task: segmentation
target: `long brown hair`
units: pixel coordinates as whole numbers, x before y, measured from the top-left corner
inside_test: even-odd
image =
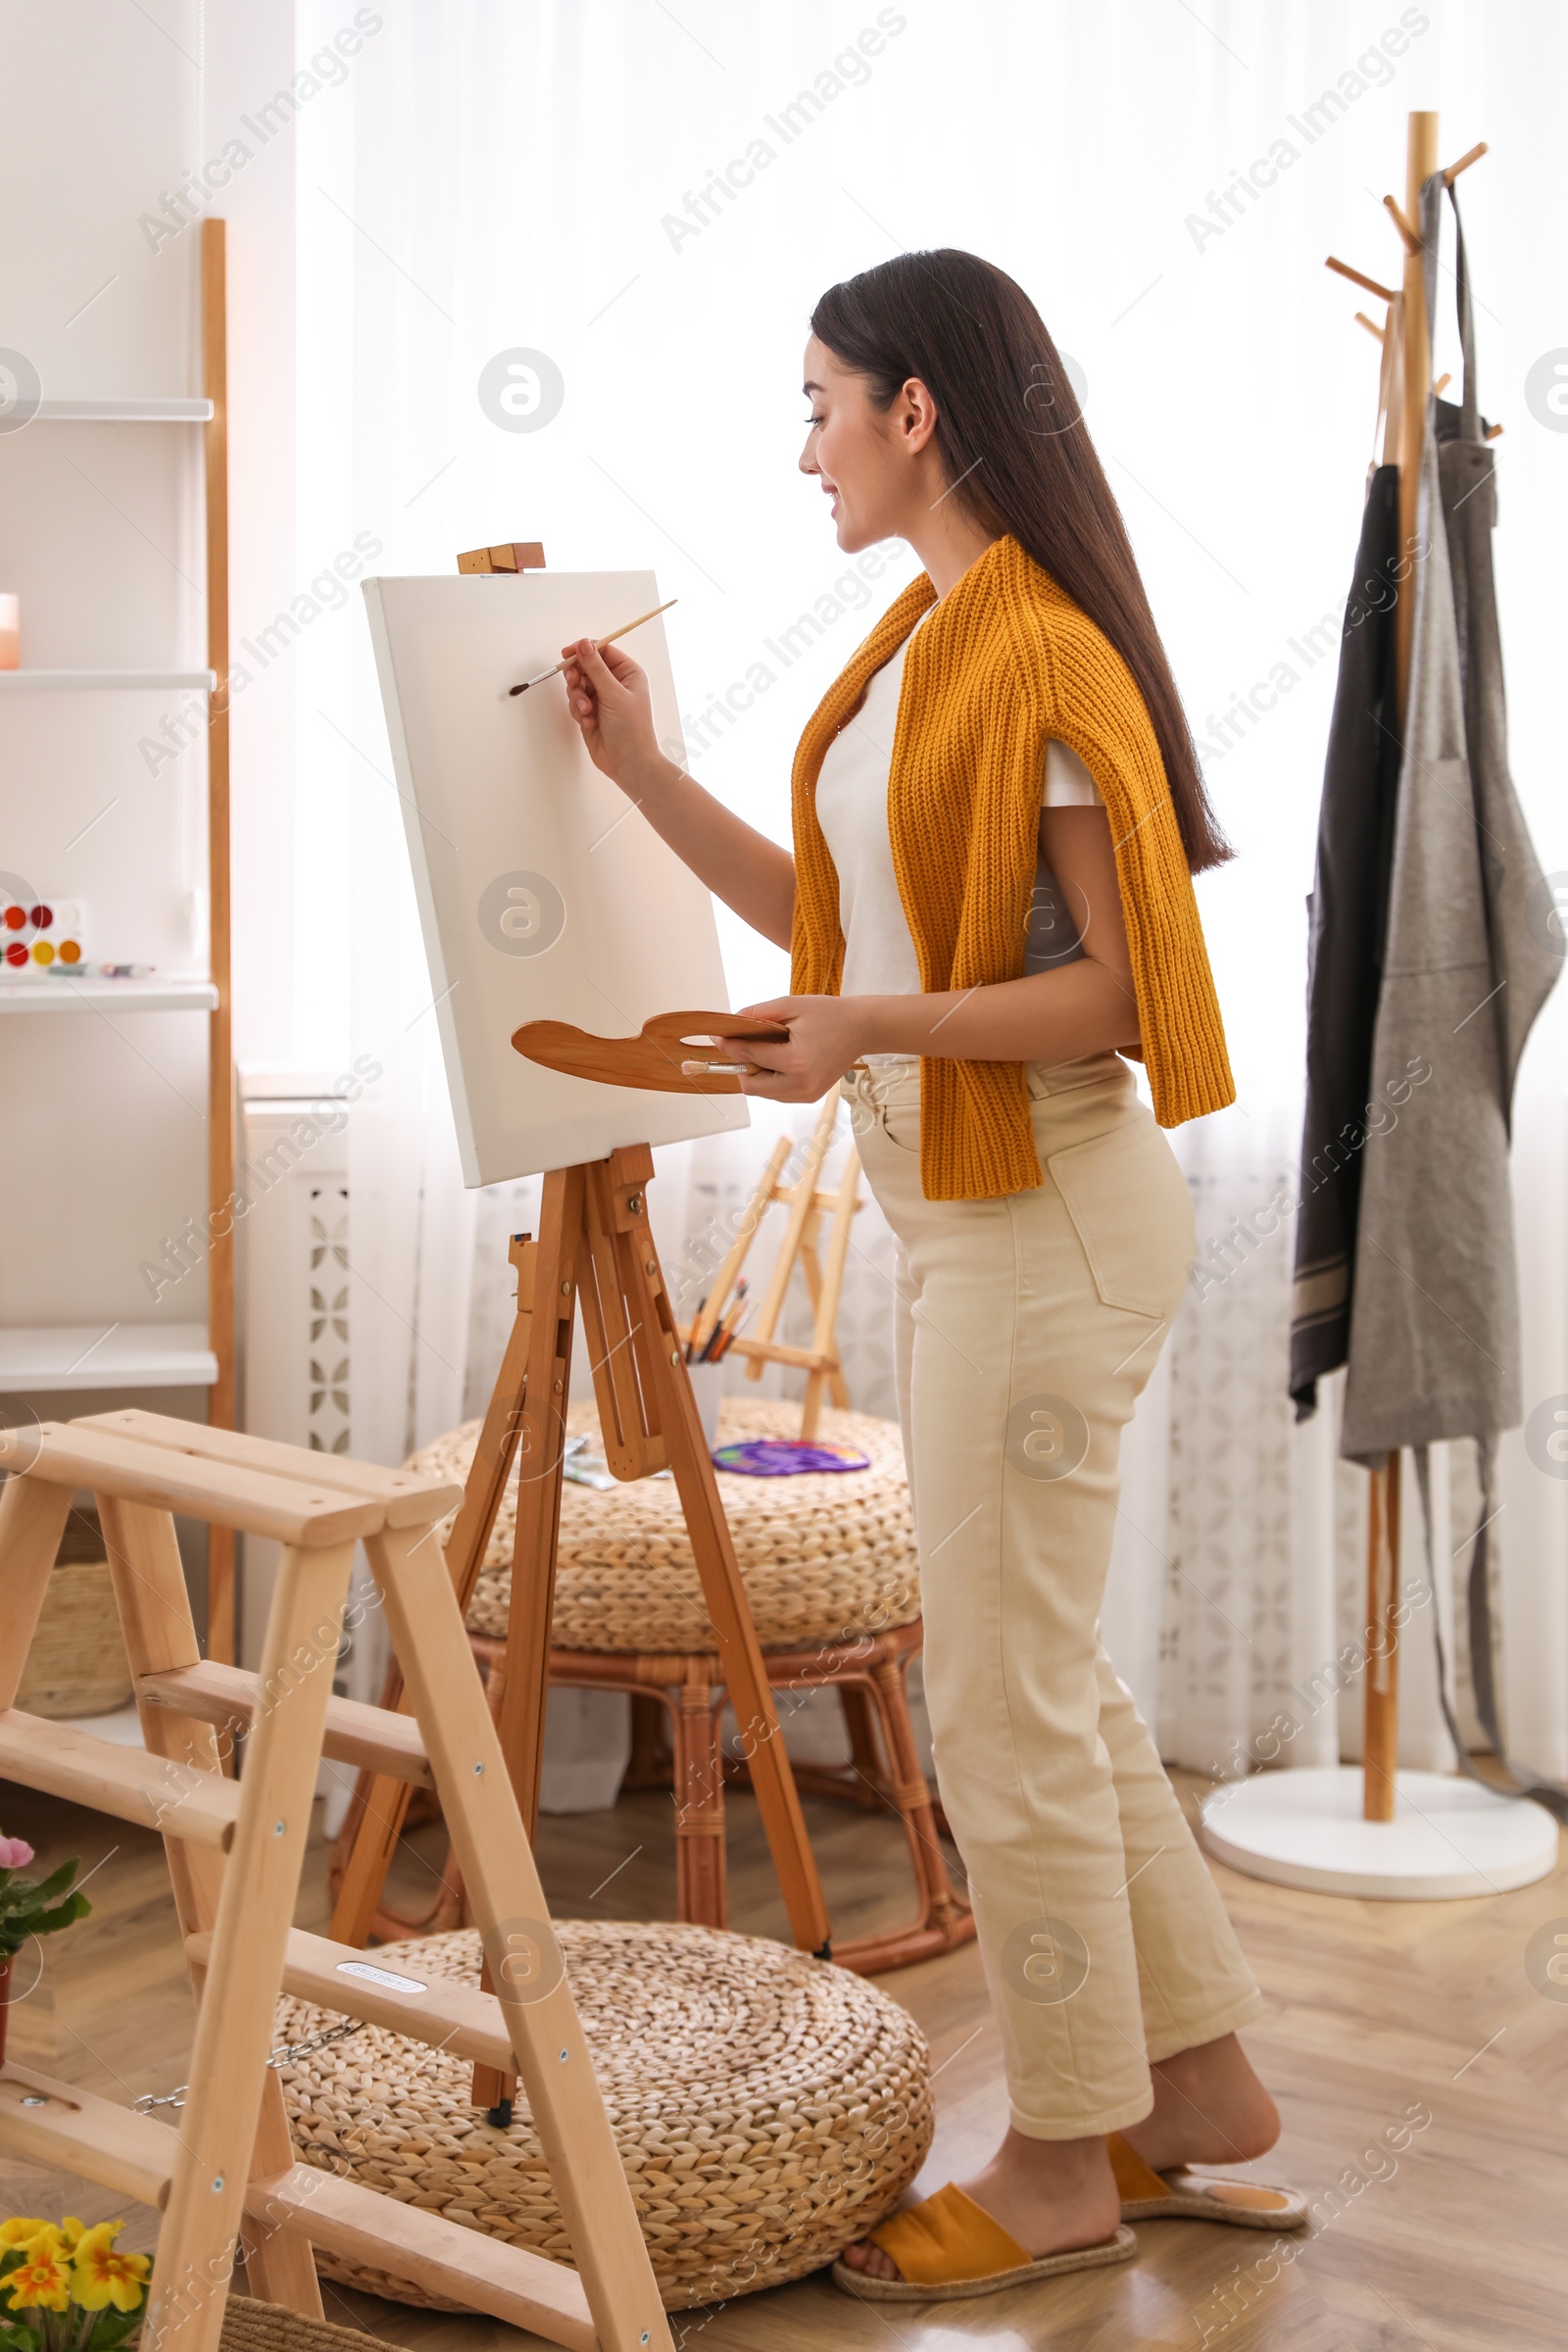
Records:
[[[885,412],[910,376],[925,382],[938,403],[937,444],[955,494],[984,529],[1010,534],[1094,621],[1124,661],[1144,699],[1159,747],[1189,866],[1197,874],[1234,855],[1211,808],[1178,694],[1116,501],[1102,469],[1061,359],[1033,302],[1006,273],[964,250],[948,248],[903,254],[828,289],[812,310],[810,330],[845,367],[867,378],[872,403]]]

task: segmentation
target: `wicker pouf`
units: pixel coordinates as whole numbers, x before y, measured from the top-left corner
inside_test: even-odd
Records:
[[[870,1415],[828,1409],[821,1415],[820,1439],[855,1447],[871,1457],[867,1471],[763,1477],[718,1472],[719,1492],[763,1648],[844,1640],[915,1622],[920,1612],[918,1575],[899,1425]],[[600,1491],[566,1480],[563,1492],[553,1640],[562,1650],[699,1653],[715,1646],[673,1480],[656,1477]],[[502,1502],[467,1620],[470,1631],[502,1639],[507,1633],[516,1488],[514,1473]],[[785,1400],[723,1399],[718,1442],[798,1436],[800,1407]],[[481,1426],[475,1421],[453,1431],[415,1453],[408,1466],[423,1475],[466,1479]],[[568,1429],[598,1437],[597,1409],[590,1399],[569,1409]]]
[[[927,2046],[909,2014],[862,1979],[772,1942],[679,1924],[557,1923],[572,1988],[664,2302],[675,2310],[785,2282],[824,2265],[889,2211],[923,2160],[933,2132]],[[536,2133],[521,2099],[507,2130],[492,2128],[472,2102],[470,2062],[368,2026],[283,2068],[282,2079],[300,2159],[563,2262],[572,2259]],[[466,1930],[378,1949],[378,1962],[479,1983],[478,1932]],[[322,2275],[397,2301],[454,2309],[404,2281],[318,2249]],[[322,2031],[332,2020],[311,2004],[285,1997],[276,2010],[276,2038],[295,2043]]]

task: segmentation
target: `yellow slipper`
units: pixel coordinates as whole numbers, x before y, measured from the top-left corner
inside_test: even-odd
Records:
[[[995,2219],[956,2184],[950,2183],[922,2203],[896,2213],[867,2234],[898,2266],[902,2276],[896,2279],[880,2278],[837,2261],[832,2268],[833,2281],[860,2299],[915,2302],[969,2298],[1074,2271],[1128,2261],[1138,2249],[1133,2230],[1120,2226],[1112,2237],[1095,2244],[1034,2259]]]
[[[1183,2166],[1156,2173],[1118,2132],[1107,2133],[1107,2147],[1121,2199],[1124,2224],[1168,2217],[1193,2218],[1239,2227],[1273,2230],[1301,2229],[1310,2222],[1307,2201],[1299,2192],[1197,2173]]]

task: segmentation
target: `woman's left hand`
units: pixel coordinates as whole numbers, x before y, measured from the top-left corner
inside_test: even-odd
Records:
[[[790,1029],[789,1043],[777,1045],[722,1037],[719,1044],[735,1060],[749,1060],[760,1065],[767,1074],[740,1079],[742,1093],[787,1102],[818,1102],[845,1074],[865,1048],[864,1023],[858,1000],[828,996],[790,997],[741,1007],[749,1017],[773,1021]]]

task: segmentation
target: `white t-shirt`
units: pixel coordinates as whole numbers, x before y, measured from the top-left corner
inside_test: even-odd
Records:
[[[844,996],[919,993],[921,985],[915,948],[905,917],[893,864],[887,811],[891,758],[907,639],[868,682],[860,710],[829,746],[821,763],[815,795],[816,813],[839,878],[840,922],[846,945],[841,989]],[[1044,969],[1081,956],[1082,948],[1056,882],[1043,860],[1038,864],[1026,948],[1025,971]],[[1065,745],[1054,740],[1048,742],[1041,804],[1048,807],[1102,805],[1102,798],[1082,760]]]

